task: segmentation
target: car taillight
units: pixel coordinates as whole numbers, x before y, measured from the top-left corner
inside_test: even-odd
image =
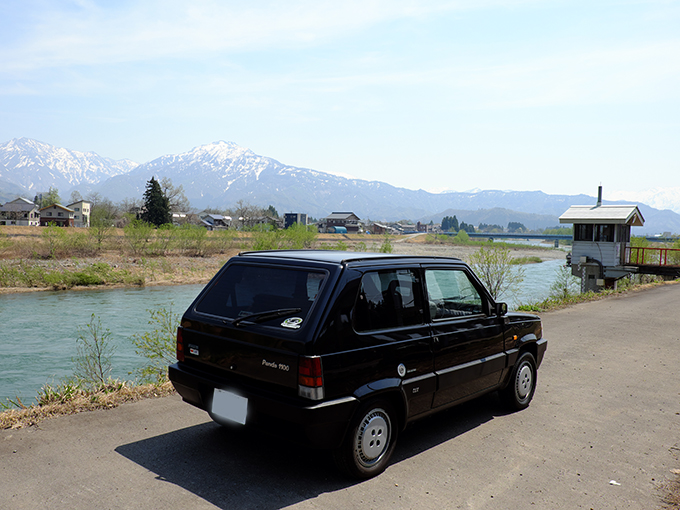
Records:
[[[182,333],[182,329],[178,327],[177,331],[176,352],[176,357],[178,361],[183,362],[185,358],[184,353],[184,346]]]
[[[303,397],[315,400],[320,400],[324,398],[323,377],[321,358],[317,356],[312,357],[302,356],[299,358],[298,379],[299,383],[298,390],[298,394]]]

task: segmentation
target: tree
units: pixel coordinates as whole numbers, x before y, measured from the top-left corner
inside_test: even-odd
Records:
[[[494,299],[497,299],[513,287],[520,284],[524,279],[524,273],[523,268],[519,267],[514,271],[510,251],[507,247],[495,247],[481,248],[470,257],[470,266],[487,288]]]
[[[251,205],[243,200],[238,200],[235,205],[234,209],[231,210],[230,214],[243,228],[253,227],[257,217],[264,215],[262,209],[256,206]]]
[[[33,201],[40,208],[48,207],[52,205],[61,203],[61,199],[57,188],[50,187],[48,193],[41,193],[35,196]]]
[[[474,226],[470,224],[466,224],[465,222],[461,222],[459,228],[461,230],[463,230],[468,233],[473,233],[475,232],[475,228]]]
[[[146,188],[144,195],[144,204],[143,209],[139,217],[142,221],[149,223],[157,227],[164,224],[171,223],[171,216],[169,200],[163,192],[159,183],[153,176],[148,182]]]
[[[442,231],[449,231],[456,232],[460,229],[458,220],[455,215],[453,217],[447,216],[443,217],[441,225]]]
[[[518,222],[509,222],[508,225],[508,232],[512,233],[517,232],[522,233],[528,231],[528,230],[522,223]]]
[[[82,328],[78,328],[78,338],[76,342],[76,356],[73,360],[75,365],[74,372],[75,377],[86,384],[95,387],[105,383],[109,379],[112,368],[112,359],[116,349],[110,342],[111,331],[103,328],[100,319],[93,313],[89,322],[86,327],[87,331]]]
[[[164,194],[168,199],[171,211],[178,212],[187,212],[191,209],[191,205],[184,192],[183,185],[176,187],[173,184],[171,179],[167,177],[163,177],[160,182],[160,186]]]
[[[91,203],[92,208],[95,208],[99,203],[102,199],[102,197],[100,193],[96,192],[89,192],[85,197],[85,199]]]
[[[69,203],[75,203],[80,201],[84,199],[83,198],[81,194],[77,190],[73,190],[75,191],[72,191],[70,196]]]
[[[108,238],[113,227],[114,218],[109,216],[106,209],[105,209],[100,206],[92,209],[89,233],[91,237],[95,242],[98,250],[102,249],[104,241]]]
[[[500,225],[496,224],[492,224],[480,223],[479,226],[479,230],[482,232],[492,232],[494,233],[499,232],[503,233],[503,229]]]

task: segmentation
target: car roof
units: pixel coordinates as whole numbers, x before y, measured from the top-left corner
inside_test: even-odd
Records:
[[[271,250],[269,251],[241,252],[238,256],[247,257],[253,257],[267,259],[293,259],[303,261],[308,261],[328,263],[343,264],[362,262],[376,262],[380,261],[393,262],[411,262],[415,263],[434,262],[450,262],[461,263],[461,259],[446,257],[420,256],[365,252],[357,252],[330,250]]]

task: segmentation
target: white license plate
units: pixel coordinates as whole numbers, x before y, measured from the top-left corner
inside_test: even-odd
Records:
[[[212,413],[218,417],[239,423],[244,425],[246,421],[248,399],[235,394],[231,392],[215,388],[214,390],[212,406]]]

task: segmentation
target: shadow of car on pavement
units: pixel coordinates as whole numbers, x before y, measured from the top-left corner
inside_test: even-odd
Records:
[[[209,422],[117,447],[116,452],[157,475],[157,479],[177,485],[220,508],[227,509],[239,508],[278,509],[316,497],[321,494],[340,490],[359,483],[376,483],[369,480],[363,482],[346,478],[337,471],[329,452],[310,449],[247,429],[232,429]],[[465,433],[505,413],[496,394],[490,394],[417,422],[401,434],[391,462],[392,466],[453,439],[462,439]],[[381,476],[389,476],[389,470]]]

